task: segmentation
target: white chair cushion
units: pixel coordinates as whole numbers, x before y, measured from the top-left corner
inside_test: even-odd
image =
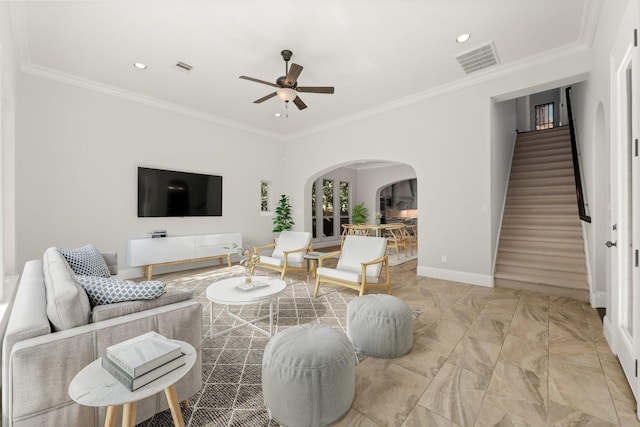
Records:
[[[387,242],[385,238],[376,237],[348,235],[345,239],[341,254],[336,268],[339,270],[349,271],[355,273],[361,273],[361,264],[376,259],[385,255]],[[382,264],[376,264],[371,266],[367,267],[367,277],[379,277]]]
[[[332,268],[323,267],[319,267],[316,271],[318,276],[336,279],[356,283],[360,283],[361,279],[361,274],[360,274],[345,270],[339,270]],[[378,283],[378,277],[367,277],[367,283]]]
[[[279,258],[276,258],[268,256],[261,255],[260,258],[260,264],[266,264],[268,265],[282,267],[284,264],[284,260]]]
[[[311,232],[282,231],[280,235],[271,257],[275,258],[284,259],[284,251],[288,251],[300,249],[309,246],[311,241]],[[290,254],[288,259],[289,265],[296,266],[301,266],[303,262],[303,258],[304,252],[298,252],[293,254]]]

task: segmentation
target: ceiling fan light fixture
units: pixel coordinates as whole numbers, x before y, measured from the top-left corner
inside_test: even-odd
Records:
[[[293,101],[297,96],[297,92],[293,89],[289,88],[280,88],[276,90],[276,92],[279,98],[284,101],[287,102]]]

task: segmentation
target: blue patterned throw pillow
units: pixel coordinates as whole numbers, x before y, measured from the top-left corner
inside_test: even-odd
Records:
[[[86,276],[80,275],[75,278],[81,286],[85,289],[90,300],[91,306],[103,305],[125,301],[144,300],[148,300],[156,298],[164,294],[165,290],[165,283],[158,281],[149,281],[138,283],[132,281],[114,278],[108,278],[93,276]]]
[[[64,257],[76,275],[98,276],[107,278],[111,276],[109,269],[101,253],[92,245],[88,244],[80,248],[74,249],[64,249],[58,248],[58,250]]]

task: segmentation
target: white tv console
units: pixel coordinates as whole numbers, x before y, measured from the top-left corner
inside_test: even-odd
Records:
[[[151,281],[154,266],[161,266],[214,259],[218,259],[222,263],[224,258],[228,259],[227,264],[231,267],[231,258],[228,247],[232,247],[234,243],[242,247],[242,234],[237,232],[229,232],[226,233],[170,236],[158,238],[136,238],[127,240],[125,248],[125,259],[127,264],[132,267],[142,266],[142,276]]]

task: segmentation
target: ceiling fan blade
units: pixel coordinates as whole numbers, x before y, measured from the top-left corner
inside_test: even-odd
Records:
[[[296,97],[293,101],[293,103],[297,106],[299,110],[302,110],[308,107],[307,106],[299,97]]]
[[[254,101],[253,103],[257,103],[255,104],[261,103],[276,96],[277,94],[278,93],[274,92],[272,93]]]
[[[239,76],[239,78],[251,81],[268,85],[274,87],[278,87],[276,84],[262,80],[246,76]]]
[[[300,92],[314,93],[318,93],[333,94],[334,92],[334,87],[297,87],[296,90]]]
[[[285,81],[285,85],[289,87],[293,87],[296,84],[298,77],[303,69],[303,67],[297,64],[293,63],[292,63],[289,69],[289,71],[286,77]]]

